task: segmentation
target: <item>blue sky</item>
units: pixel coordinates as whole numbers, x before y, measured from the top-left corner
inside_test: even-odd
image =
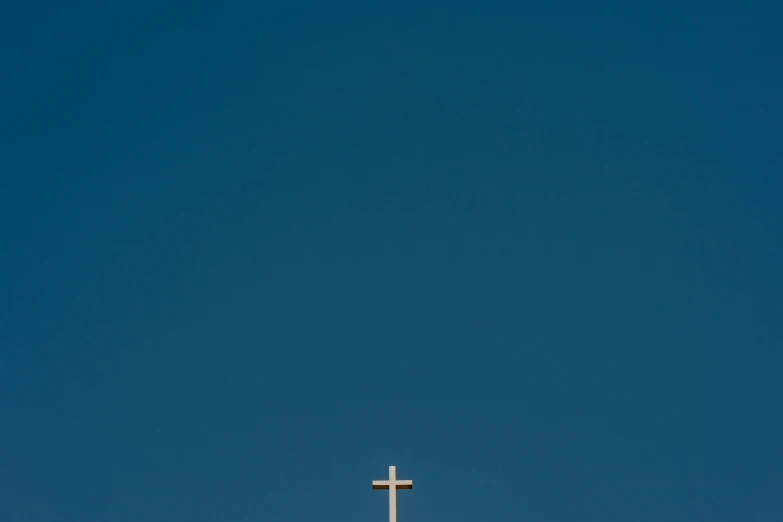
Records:
[[[190,2],[186,7],[165,1],[124,6],[88,1],[67,7],[42,3],[8,7],[0,23],[0,110],[0,519],[7,522],[384,521],[388,499],[369,486],[394,464],[416,487],[399,495],[399,522],[780,521],[783,472],[781,289],[783,194],[780,7],[720,2],[534,6],[494,4]]]

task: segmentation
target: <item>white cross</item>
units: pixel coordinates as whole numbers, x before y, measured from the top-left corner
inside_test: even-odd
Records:
[[[396,466],[389,466],[389,480],[376,480],[372,481],[372,488],[374,489],[389,490],[389,522],[396,522],[396,489],[412,489],[413,484],[411,480],[396,480]]]

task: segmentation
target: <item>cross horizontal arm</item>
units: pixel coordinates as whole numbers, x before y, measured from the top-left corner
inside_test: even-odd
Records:
[[[395,489],[412,489],[413,484],[411,480],[403,480],[399,481],[394,481]],[[372,489],[387,490],[389,489],[389,480],[385,480],[381,481],[372,481]]]

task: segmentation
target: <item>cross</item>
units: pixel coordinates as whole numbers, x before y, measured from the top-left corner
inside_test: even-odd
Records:
[[[374,489],[389,490],[389,522],[396,522],[396,489],[412,489],[413,484],[411,480],[396,480],[396,466],[389,466],[389,480],[376,480],[372,481],[372,488]]]

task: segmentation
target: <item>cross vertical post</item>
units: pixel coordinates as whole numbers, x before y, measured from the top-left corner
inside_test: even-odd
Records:
[[[389,480],[390,484],[389,489],[389,522],[396,522],[396,470],[395,466],[390,466],[389,471]],[[394,484],[394,487],[391,485]]]
[[[389,489],[389,522],[396,522],[396,489],[412,489],[413,484],[411,480],[396,480],[396,466],[389,466],[389,480],[373,481],[372,484],[373,489]]]

